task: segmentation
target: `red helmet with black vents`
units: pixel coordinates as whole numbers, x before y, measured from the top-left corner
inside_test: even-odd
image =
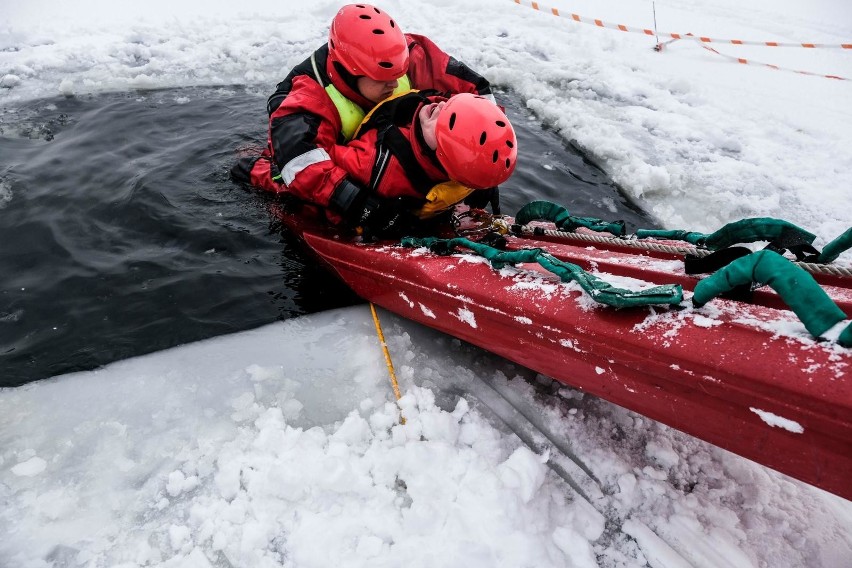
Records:
[[[517,158],[517,140],[514,130],[504,112],[493,102],[478,95],[466,93],[452,96],[440,112],[435,129],[437,145],[436,152],[437,157],[451,179],[474,189],[484,189],[494,187],[506,181],[515,169]]]
[[[376,7],[368,4],[349,4],[340,9],[332,22],[329,35],[329,57],[334,61],[340,63],[352,76],[365,76],[377,81],[392,81],[399,78],[407,72],[409,61],[409,51],[404,34],[388,14]]]

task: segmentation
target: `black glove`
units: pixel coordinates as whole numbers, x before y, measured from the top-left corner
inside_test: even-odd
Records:
[[[381,238],[396,238],[402,236],[403,232],[407,231],[415,219],[406,206],[403,199],[383,198],[355,185],[347,180],[343,180],[335,190],[330,201],[330,205],[343,215],[345,224],[354,229],[360,229],[365,240],[375,240]]]
[[[484,209],[490,203],[493,215],[500,215],[499,192],[499,187],[496,186],[491,188],[473,191],[464,201],[464,204],[474,208]]]

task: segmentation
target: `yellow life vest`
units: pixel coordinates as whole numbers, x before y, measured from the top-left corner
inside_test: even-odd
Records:
[[[448,181],[433,186],[426,196],[426,202],[415,214],[421,219],[428,219],[452,208],[463,200],[475,190],[454,181]]]
[[[400,91],[397,88],[392,95],[376,104],[369,112],[364,115],[354,131],[350,140],[359,137],[362,126],[363,127],[369,123],[370,119],[388,103],[393,100],[408,94],[420,92],[418,89],[409,89],[405,91]]]
[[[341,129],[345,142],[350,141],[365,117],[365,112],[358,104],[347,98],[331,83],[324,85],[316,63],[315,53],[311,55],[311,60],[316,80],[322,85],[338,112],[341,122]],[[391,96],[396,96],[411,90],[411,82],[407,75],[403,75],[398,81],[398,85]]]

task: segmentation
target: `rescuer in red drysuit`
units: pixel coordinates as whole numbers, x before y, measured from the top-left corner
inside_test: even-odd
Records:
[[[363,211],[369,191],[355,184],[345,170],[335,164],[333,147],[349,141],[366,113],[382,100],[410,89],[431,89],[447,93],[475,93],[493,99],[489,82],[457,60],[449,56],[424,36],[403,33],[388,14],[369,4],[352,4],[342,7],[332,22],[328,42],[292,70],[268,100],[267,109],[269,116],[268,147],[260,157],[242,159],[232,170],[233,178],[275,193],[286,193],[326,208],[328,217],[335,222],[351,217],[370,218],[370,211]]]
[[[392,96],[379,104],[369,113],[348,145],[334,145],[331,156],[334,162],[345,171],[354,184],[371,192],[364,206],[375,217],[372,229],[385,234],[395,233],[394,229],[408,230],[408,225],[437,216],[474,193],[486,191],[506,181],[513,171],[517,160],[517,142],[513,128],[503,111],[487,98],[468,93],[458,94],[448,98],[425,92],[412,91],[406,94]],[[361,225],[360,219],[352,224]]]

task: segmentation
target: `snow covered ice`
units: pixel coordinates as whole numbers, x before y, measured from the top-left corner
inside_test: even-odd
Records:
[[[362,306],[287,322],[0,392],[0,566],[562,566],[843,567],[852,555],[852,504],[727,453],[632,413],[554,383],[426,329],[382,313],[405,398],[396,406],[367,309]],[[852,82],[736,64],[685,39],[654,53],[654,38],[588,26],[506,1],[393,1],[381,3],[407,31],[423,33],[499,85],[520,95],[541,122],[581,148],[665,227],[708,231],[747,215],[785,218],[817,234],[819,247],[852,225],[852,110]],[[0,101],[4,106],[35,97],[117,90],[244,84],[265,94],[322,41],[340,2],[322,1],[251,6],[222,1],[122,5],[96,0],[72,3],[0,0]],[[844,2],[691,1],[655,3],[658,30],[728,38],[838,44],[852,41],[852,7]],[[851,50],[715,46],[720,52],[793,69],[852,78]],[[643,28],[653,28],[651,2],[552,0],[547,4],[567,12]],[[503,423],[489,404],[495,388],[538,421]],[[585,479],[565,452],[580,455],[604,488],[583,480],[584,501],[559,472]],[[0,208],[16,195],[0,184]],[[553,448],[541,428],[568,445]]]
[[[522,381],[531,374],[435,332],[381,312],[405,396],[395,405],[368,309],[362,306],[302,318],[113,364],[98,371],[74,374],[2,392],[0,399],[0,491],[5,505],[0,514],[0,558],[4,566],[82,565],[87,566],[621,566],[838,566],[849,550],[849,503],[789,479],[627,411],[545,380]],[[486,381],[491,383],[584,458],[608,491],[604,494],[587,482],[580,486],[592,504],[578,497],[555,472],[577,470],[533,430],[534,452],[512,430],[524,433],[525,424],[494,420]],[[531,384],[562,394],[542,399]]]

